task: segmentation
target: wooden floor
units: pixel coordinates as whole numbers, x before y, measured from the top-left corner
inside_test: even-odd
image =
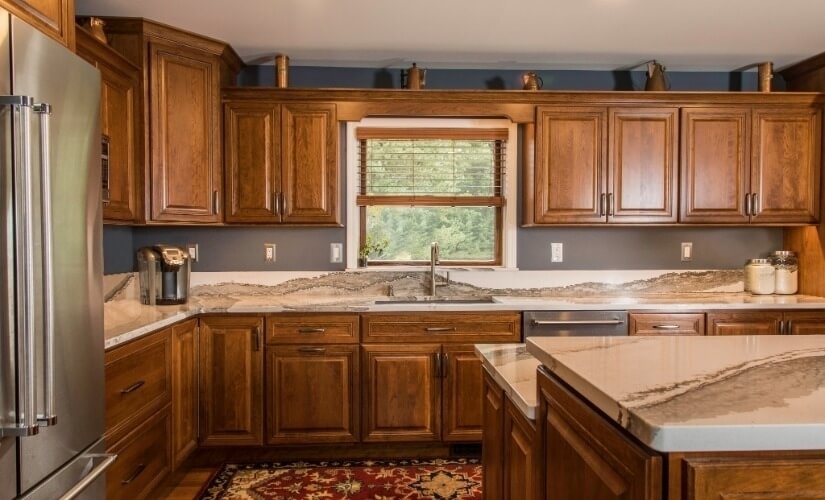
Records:
[[[153,498],[168,500],[194,500],[202,488],[219,467],[185,467],[185,466],[169,479],[164,486],[157,491]]]

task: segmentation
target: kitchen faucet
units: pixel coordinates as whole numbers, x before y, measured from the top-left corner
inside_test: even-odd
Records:
[[[436,267],[439,262],[439,246],[437,242],[432,242],[431,245],[430,272],[430,296],[435,297],[437,294],[437,287],[442,286],[447,286],[449,283],[449,276],[446,282],[442,283],[437,283]]]

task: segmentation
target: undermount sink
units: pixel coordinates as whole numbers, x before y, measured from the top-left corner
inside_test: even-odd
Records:
[[[416,304],[480,304],[495,303],[495,299],[491,296],[422,296],[420,297],[404,297],[380,299],[374,301],[374,305],[393,305]]]

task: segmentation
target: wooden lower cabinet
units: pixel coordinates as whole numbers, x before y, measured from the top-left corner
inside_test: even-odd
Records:
[[[527,419],[515,405],[509,397],[505,395],[503,422],[504,453],[503,484],[503,500],[535,500],[539,498],[539,479],[540,472],[538,466],[539,459],[536,439],[537,435],[535,423]]]
[[[538,380],[539,388],[539,413],[537,421],[541,429],[538,444],[542,447],[543,497],[547,500],[569,500],[581,498],[604,500],[657,500],[662,498],[662,460],[659,455],[638,445],[584,403],[552,377],[543,373],[540,368]]]
[[[264,321],[262,317],[252,316],[212,316],[201,318],[199,350],[200,370],[200,446],[229,445],[236,446],[251,445],[263,445],[263,337]]]
[[[174,470],[197,448],[198,440],[198,319],[192,319],[171,327],[172,363],[171,374],[172,404],[171,408],[172,422],[172,465]]]
[[[785,330],[785,334],[800,335],[821,335],[825,334],[825,313],[821,312],[784,312]]]
[[[712,312],[707,314],[707,335],[768,335],[779,334],[783,319],[783,313],[766,311],[754,312]]]
[[[629,313],[629,335],[634,336],[677,335],[705,335],[705,313]]]
[[[482,458],[483,472],[482,481],[484,500],[497,500],[503,498],[504,454],[504,393],[502,389],[487,371],[483,368],[483,417]]]
[[[441,385],[439,356],[441,352],[441,344],[398,345],[394,344],[376,344],[362,346],[362,366],[365,372],[363,377],[362,392],[364,399],[364,410],[362,416],[362,440],[366,442],[405,441],[437,441],[441,439]]]
[[[460,441],[481,441],[482,435],[483,412],[482,401],[484,396],[483,381],[481,375],[481,360],[475,352],[473,345],[444,345],[442,349],[443,377],[443,440],[451,442]]]
[[[106,473],[106,482],[107,498],[137,500],[149,498],[150,494],[171,471],[170,437],[171,429],[171,418],[169,406],[158,412],[153,415],[116,444],[108,448],[109,452],[119,455],[117,459]]]
[[[305,444],[314,443],[357,442],[359,438],[359,345],[310,345],[306,346],[267,346],[266,356],[267,444]]]

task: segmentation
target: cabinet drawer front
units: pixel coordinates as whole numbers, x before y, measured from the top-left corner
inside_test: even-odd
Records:
[[[169,450],[170,418],[168,408],[156,414],[131,434],[110,448],[110,452],[117,454],[118,458],[107,473],[107,498],[118,499],[140,499],[147,498],[149,494],[168,473],[170,469]]]
[[[105,370],[106,416],[107,435],[118,434],[122,431],[132,427],[143,420],[150,414],[165,405],[170,399],[170,354],[169,331],[165,330],[114,350],[107,353]]]
[[[266,343],[288,344],[337,343],[358,343],[358,333],[359,317],[355,314],[285,314],[267,316],[266,323],[267,332]]]
[[[650,313],[632,313],[629,315],[630,335],[705,335],[705,315],[702,313],[676,313],[672,314]]]
[[[477,342],[518,342],[521,337],[519,313],[513,312],[479,314],[475,313],[374,314],[362,315],[363,342],[405,343],[411,341],[472,343]]]

